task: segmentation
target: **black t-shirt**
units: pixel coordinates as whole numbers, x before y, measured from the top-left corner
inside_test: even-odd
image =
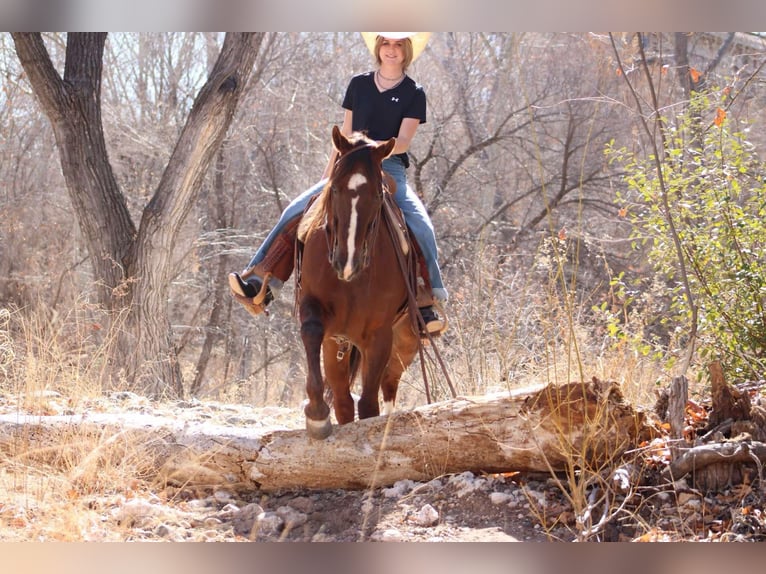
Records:
[[[367,72],[355,76],[351,79],[342,104],[343,108],[352,111],[353,115],[352,131],[362,131],[375,140],[385,140],[398,135],[401,123],[404,118],[414,118],[419,120],[421,124],[426,122],[426,96],[423,88],[407,75],[396,88],[379,92],[374,79],[374,72]],[[410,165],[406,152],[398,155],[403,161],[406,168]]]

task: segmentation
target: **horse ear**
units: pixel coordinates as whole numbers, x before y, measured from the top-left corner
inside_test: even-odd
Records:
[[[392,153],[396,143],[396,139],[392,137],[385,142],[378,145],[375,152],[379,157],[380,161],[389,157]]]
[[[349,141],[341,132],[340,128],[336,125],[334,125],[332,131],[332,140],[334,148],[342,155],[350,149],[351,145]]]

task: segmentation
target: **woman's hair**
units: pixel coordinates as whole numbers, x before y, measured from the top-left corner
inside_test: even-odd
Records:
[[[404,38],[400,40],[395,40],[402,42],[404,57],[402,66],[403,72],[406,72],[413,59],[413,46],[411,38]],[[375,41],[374,54],[376,62],[379,67],[382,63],[380,55],[380,50],[385,37],[378,35]]]

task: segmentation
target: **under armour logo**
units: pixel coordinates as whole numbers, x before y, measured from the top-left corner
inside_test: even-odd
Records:
[[[399,98],[397,97],[392,97],[391,100],[392,101],[398,102],[399,100]]]

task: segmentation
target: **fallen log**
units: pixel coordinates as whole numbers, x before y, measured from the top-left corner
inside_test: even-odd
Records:
[[[643,413],[625,403],[617,383],[594,381],[522,390],[490,396],[460,398],[335,427],[331,436],[325,441],[310,440],[304,430],[260,430],[199,424],[179,424],[149,416],[120,420],[113,415],[92,414],[63,417],[0,415],[0,450],[12,457],[55,455],[61,433],[98,433],[101,443],[130,443],[154,471],[156,478],[169,484],[265,491],[301,488],[320,489],[384,487],[402,479],[425,481],[444,474],[461,472],[564,471],[574,458],[577,466],[599,468],[652,433]]]
[[[761,476],[760,469],[766,461],[766,444],[753,441],[736,441],[706,444],[693,447],[686,450],[663,471],[663,476],[675,481],[691,473],[695,486],[714,490],[741,482],[744,470],[735,465],[748,464],[754,464],[758,470],[757,476]]]

